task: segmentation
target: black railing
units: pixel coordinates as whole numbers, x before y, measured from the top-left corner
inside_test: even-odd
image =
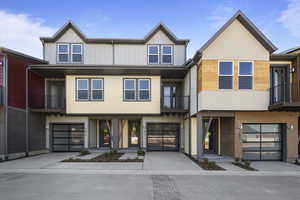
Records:
[[[282,104],[299,103],[300,101],[300,94],[299,89],[300,89],[299,85],[300,83],[290,83],[292,84],[282,83],[284,84],[279,84],[274,86],[270,88],[270,105],[278,104]]]
[[[4,103],[4,92],[3,87],[4,86],[0,85],[0,105],[3,105]]]
[[[65,109],[66,105],[65,98],[64,96],[54,95],[45,95],[44,98],[35,98],[30,100],[30,108],[35,109],[47,109],[45,110],[53,109],[57,110],[58,109]]]
[[[168,111],[172,112],[175,111],[188,111],[189,109],[189,96],[162,96],[161,99],[161,107],[162,111]]]

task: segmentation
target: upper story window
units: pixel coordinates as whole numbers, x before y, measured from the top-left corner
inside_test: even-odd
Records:
[[[148,48],[148,63],[151,64],[159,64],[159,45],[149,45]]]
[[[172,64],[172,60],[173,50],[171,45],[162,45],[161,54],[162,54],[161,57],[161,63],[164,64]]]
[[[148,64],[173,64],[173,46],[171,45],[148,45]]]
[[[80,44],[71,44],[71,54],[72,62],[74,63],[78,63],[82,62],[82,45]]]
[[[223,62],[219,62],[219,89],[232,89],[233,87],[233,62],[229,61],[221,61]]]
[[[150,79],[124,79],[124,100],[127,101],[149,101],[150,99]]]
[[[69,62],[69,44],[58,44],[57,46],[58,56],[57,54],[58,58],[58,62],[62,63],[66,63]]]
[[[59,43],[61,44],[57,44],[57,62],[60,63],[82,63],[83,61],[83,49],[82,44],[78,44],[72,43],[73,44],[65,43]]]
[[[77,91],[76,92],[77,100],[88,100],[89,98],[89,79],[77,79],[76,87]]]
[[[238,79],[239,89],[252,89],[253,85],[253,63],[251,62],[239,62],[239,77]]]
[[[91,100],[103,100],[104,98],[104,94],[103,79],[83,79],[79,78],[81,79],[76,79],[76,99],[80,101],[80,100],[84,101]]]

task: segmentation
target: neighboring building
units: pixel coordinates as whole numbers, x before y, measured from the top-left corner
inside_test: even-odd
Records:
[[[212,153],[237,157],[247,160],[275,160],[294,161],[298,156],[298,143],[299,101],[299,81],[300,71],[299,54],[288,55],[284,54],[271,54],[277,49],[240,10],[206,43],[196,53],[193,59],[189,64],[190,69],[197,73],[197,84],[194,84],[197,92],[191,96],[191,100],[197,109],[191,109],[192,120],[197,126],[197,132],[192,132],[192,141],[197,140],[198,144],[192,143],[193,155],[200,157],[205,153]]]
[[[26,132],[27,128],[26,117],[26,69],[29,64],[46,64],[46,62],[36,58],[5,48],[0,48],[0,160],[12,159],[23,156],[35,154],[45,150],[45,143],[44,125],[39,123],[42,121],[39,115],[33,114],[28,122],[33,125],[29,132]],[[34,85],[34,81],[36,77],[34,74],[30,74],[29,84]]]
[[[78,151],[83,148],[98,149],[133,149],[144,148],[148,150],[173,150],[178,151],[184,147],[183,133],[184,127],[183,121],[189,110],[189,97],[186,93],[188,86],[184,78],[188,70],[185,66],[186,58],[186,48],[189,41],[179,39],[167,29],[165,25],[159,24],[142,39],[118,39],[86,38],[72,22],[68,22],[51,38],[41,38],[44,49],[44,58],[49,64],[30,65],[29,71],[41,76],[38,92],[45,88],[44,94],[37,96],[32,96],[29,102],[30,112],[44,114],[46,122],[46,146],[52,151]],[[28,90],[38,90],[35,86]],[[38,101],[42,97],[43,101]]]

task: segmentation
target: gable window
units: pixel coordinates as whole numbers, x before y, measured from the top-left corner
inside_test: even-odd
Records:
[[[221,61],[223,62],[219,62],[219,89],[232,89],[233,87],[233,62],[229,61]]]
[[[150,80],[148,79],[138,79],[138,90],[139,100],[149,100],[150,98]]]
[[[82,45],[80,44],[71,44],[71,54],[72,62],[75,63],[82,62]]]
[[[58,62],[61,63],[65,63],[69,62],[69,44],[58,44],[57,46],[58,58]]]
[[[89,100],[89,80],[87,79],[77,79],[77,84],[76,86],[77,90],[76,92],[77,100]]]
[[[162,64],[172,64],[173,56],[172,57],[173,53],[173,49],[171,45],[162,45],[161,52],[161,58]]]
[[[136,79],[124,79],[124,100],[136,100]]]
[[[148,48],[148,64],[159,64],[159,45],[149,45]]]
[[[94,100],[103,100],[104,93],[103,86],[103,79],[91,79],[91,99]]]
[[[239,62],[239,80],[238,78],[239,89],[252,89],[253,81],[253,66],[252,62]]]

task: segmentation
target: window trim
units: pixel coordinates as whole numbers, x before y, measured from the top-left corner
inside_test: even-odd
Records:
[[[251,89],[242,89],[240,90],[253,90],[254,86],[254,62],[252,61],[238,61],[238,82],[237,80],[238,89],[241,89],[239,88],[239,77],[242,76],[249,77],[251,76],[252,78],[252,82]],[[247,63],[251,63],[252,66],[251,75],[242,75],[240,73],[240,63],[244,63],[242,62]]]
[[[91,78],[90,81],[90,85],[91,83],[90,88],[90,101],[104,101],[104,79],[102,78]],[[102,88],[100,89],[93,89],[93,80],[99,80],[102,82],[101,86],[102,84]],[[96,90],[101,91],[102,91],[102,98],[100,99],[94,99],[93,96],[93,91],[98,91]]]
[[[71,60],[70,58],[70,63],[83,63],[83,44],[81,43],[70,43],[70,56]],[[79,53],[73,53],[73,46],[76,45],[80,45],[81,47],[81,52]],[[82,61],[78,62],[73,61],[73,54],[81,55],[81,60]]]
[[[151,87],[151,83],[150,79],[146,78],[140,78],[142,79],[137,79],[138,83],[137,86],[138,86],[137,90],[138,98],[137,97],[138,101],[148,101],[152,98],[150,98]],[[149,81],[148,82],[149,85],[148,89],[140,89],[140,81],[143,80]],[[149,98],[147,99],[140,99],[140,91],[149,91]]]
[[[174,56],[173,45],[169,44],[165,44],[163,45],[159,45],[161,46],[160,53],[161,55],[160,56],[161,64],[168,65],[172,65],[173,63]],[[163,60],[163,56],[165,55],[170,55],[171,57],[171,62],[169,63],[164,63]],[[164,54],[163,52],[163,48],[165,47],[171,47],[171,54]]]
[[[136,101],[137,97],[137,79],[133,78],[124,78],[123,81],[123,101]],[[134,89],[126,89],[126,83],[125,85],[126,80],[133,80],[134,82]],[[132,91],[136,92],[134,94],[134,99],[126,99],[126,96],[125,91]]]
[[[150,102],[151,100],[151,78],[123,78],[123,101],[126,102]],[[139,98],[139,80],[149,80],[149,99],[146,100],[142,99]],[[135,99],[129,100],[131,99],[126,99],[125,96],[125,81],[127,80],[135,80]],[[130,89],[131,91],[134,89]]]
[[[57,57],[57,63],[69,63],[70,61],[70,47],[69,43],[57,43],[56,47],[57,51],[56,55]],[[68,49],[67,52],[68,53],[60,53],[59,49],[59,45],[60,46],[62,45],[66,45]],[[65,61],[60,61],[59,59],[59,55],[62,54],[67,54],[68,56],[68,61],[64,62]]]
[[[234,61],[230,60],[222,60],[218,61],[218,89],[221,90],[230,90],[234,89]],[[220,76],[231,76],[232,78],[232,84],[230,89],[220,89]],[[221,63],[224,62],[228,62],[232,63],[232,74],[230,75],[221,75],[220,72],[220,63]]]
[[[147,48],[147,63],[150,65],[156,65],[160,64],[160,45],[156,44],[150,44],[152,45],[148,45]],[[156,55],[158,56],[158,60],[157,63],[150,63],[149,57],[151,56],[149,55]],[[154,46],[158,48],[158,53],[156,54],[150,54],[150,47],[154,47]]]
[[[89,101],[90,99],[90,86],[89,82],[90,82],[88,78],[76,78],[76,101]],[[88,92],[88,98],[86,99],[79,99],[78,96],[78,91],[80,90],[87,90]],[[87,89],[78,89],[78,84],[79,80],[86,80],[87,82]]]

